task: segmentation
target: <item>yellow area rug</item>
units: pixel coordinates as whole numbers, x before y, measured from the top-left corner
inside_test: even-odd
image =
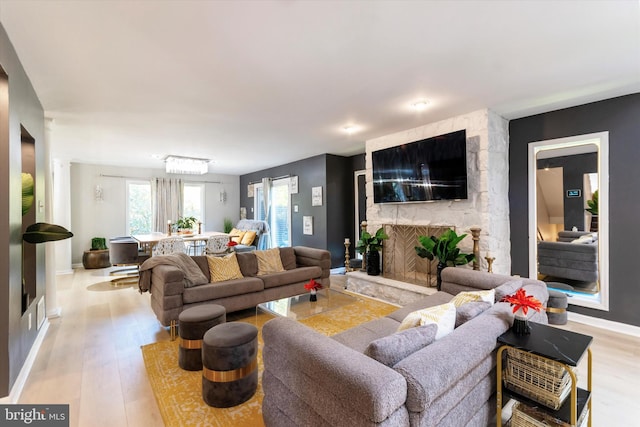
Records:
[[[262,313],[258,315],[249,314],[245,317],[233,320],[254,324],[259,330],[259,349],[258,353],[259,373],[259,384],[255,395],[246,403],[230,408],[212,408],[203,401],[201,393],[201,371],[192,372],[183,370],[178,366],[178,341],[165,341],[141,346],[145,365],[165,426],[213,426],[217,427],[238,426],[258,427],[264,425],[261,413],[263,395],[261,377],[263,368],[262,359],[262,338],[261,331],[263,324],[274,317]],[[345,306],[301,320],[300,322],[325,335],[333,335],[357,325],[386,315],[396,310],[398,307],[351,293],[356,298],[354,302]]]

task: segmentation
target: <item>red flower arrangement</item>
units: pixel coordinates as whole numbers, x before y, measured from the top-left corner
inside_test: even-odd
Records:
[[[534,297],[530,295],[526,295],[526,291],[522,288],[520,288],[512,295],[505,296],[500,300],[503,302],[509,302],[513,309],[513,313],[515,313],[520,309],[522,309],[522,313],[526,316],[529,308],[530,308],[538,312],[543,308],[541,302]]]
[[[309,282],[304,285],[304,288],[310,291],[318,290],[323,288],[322,284],[321,284],[317,282],[313,279],[312,278]]]

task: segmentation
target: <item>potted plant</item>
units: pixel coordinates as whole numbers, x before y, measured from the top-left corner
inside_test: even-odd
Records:
[[[106,238],[102,237],[93,237],[91,241],[91,249],[92,251],[99,250],[105,250],[107,249],[106,242]]]
[[[434,236],[419,236],[418,239],[422,246],[416,246],[415,249],[418,256],[431,260],[438,259],[437,272],[437,290],[440,291],[442,282],[441,275],[442,270],[448,266],[464,265],[474,260],[475,256],[472,254],[462,254],[457,246],[459,242],[463,240],[468,235],[464,234],[458,236],[454,230],[449,229],[437,238]]]
[[[233,223],[231,219],[229,218],[224,218],[223,223],[223,232],[229,234],[233,228]]]
[[[310,292],[310,301],[312,302],[316,302],[317,300],[317,291],[323,288],[322,284],[317,282],[313,279],[312,278],[309,282],[304,285],[305,289],[309,290]]]
[[[374,235],[370,234],[366,230],[362,232],[361,236],[356,245],[356,250],[366,258],[366,269],[368,275],[380,275],[380,254],[379,252],[382,248],[383,241],[389,238],[389,237],[381,226]]]
[[[85,269],[93,269],[110,267],[111,265],[109,257],[109,252],[106,245],[106,239],[103,237],[95,237],[91,239],[91,247],[89,251],[85,251],[82,259],[83,265]]]
[[[591,213],[591,224],[590,231],[598,231],[598,210],[599,206],[598,193],[597,189],[593,194],[591,199],[587,201],[588,208],[584,210]]]
[[[186,217],[181,217],[176,221],[175,225],[177,229],[178,233],[186,234],[190,233],[197,222],[196,218],[192,216]]]

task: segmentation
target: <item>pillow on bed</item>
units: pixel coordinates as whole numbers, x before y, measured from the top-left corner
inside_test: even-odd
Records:
[[[364,354],[389,367],[393,367],[397,363],[411,354],[434,342],[438,327],[435,323],[408,329],[407,329],[373,341],[365,349]]]

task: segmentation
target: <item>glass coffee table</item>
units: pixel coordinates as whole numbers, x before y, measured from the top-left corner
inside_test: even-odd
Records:
[[[307,293],[295,296],[262,303],[256,306],[256,314],[264,313],[278,317],[286,317],[295,320],[300,320],[318,314],[333,310],[355,302],[358,299],[343,292],[330,289],[323,289],[317,292],[317,301],[313,302],[310,301],[310,293]]]

